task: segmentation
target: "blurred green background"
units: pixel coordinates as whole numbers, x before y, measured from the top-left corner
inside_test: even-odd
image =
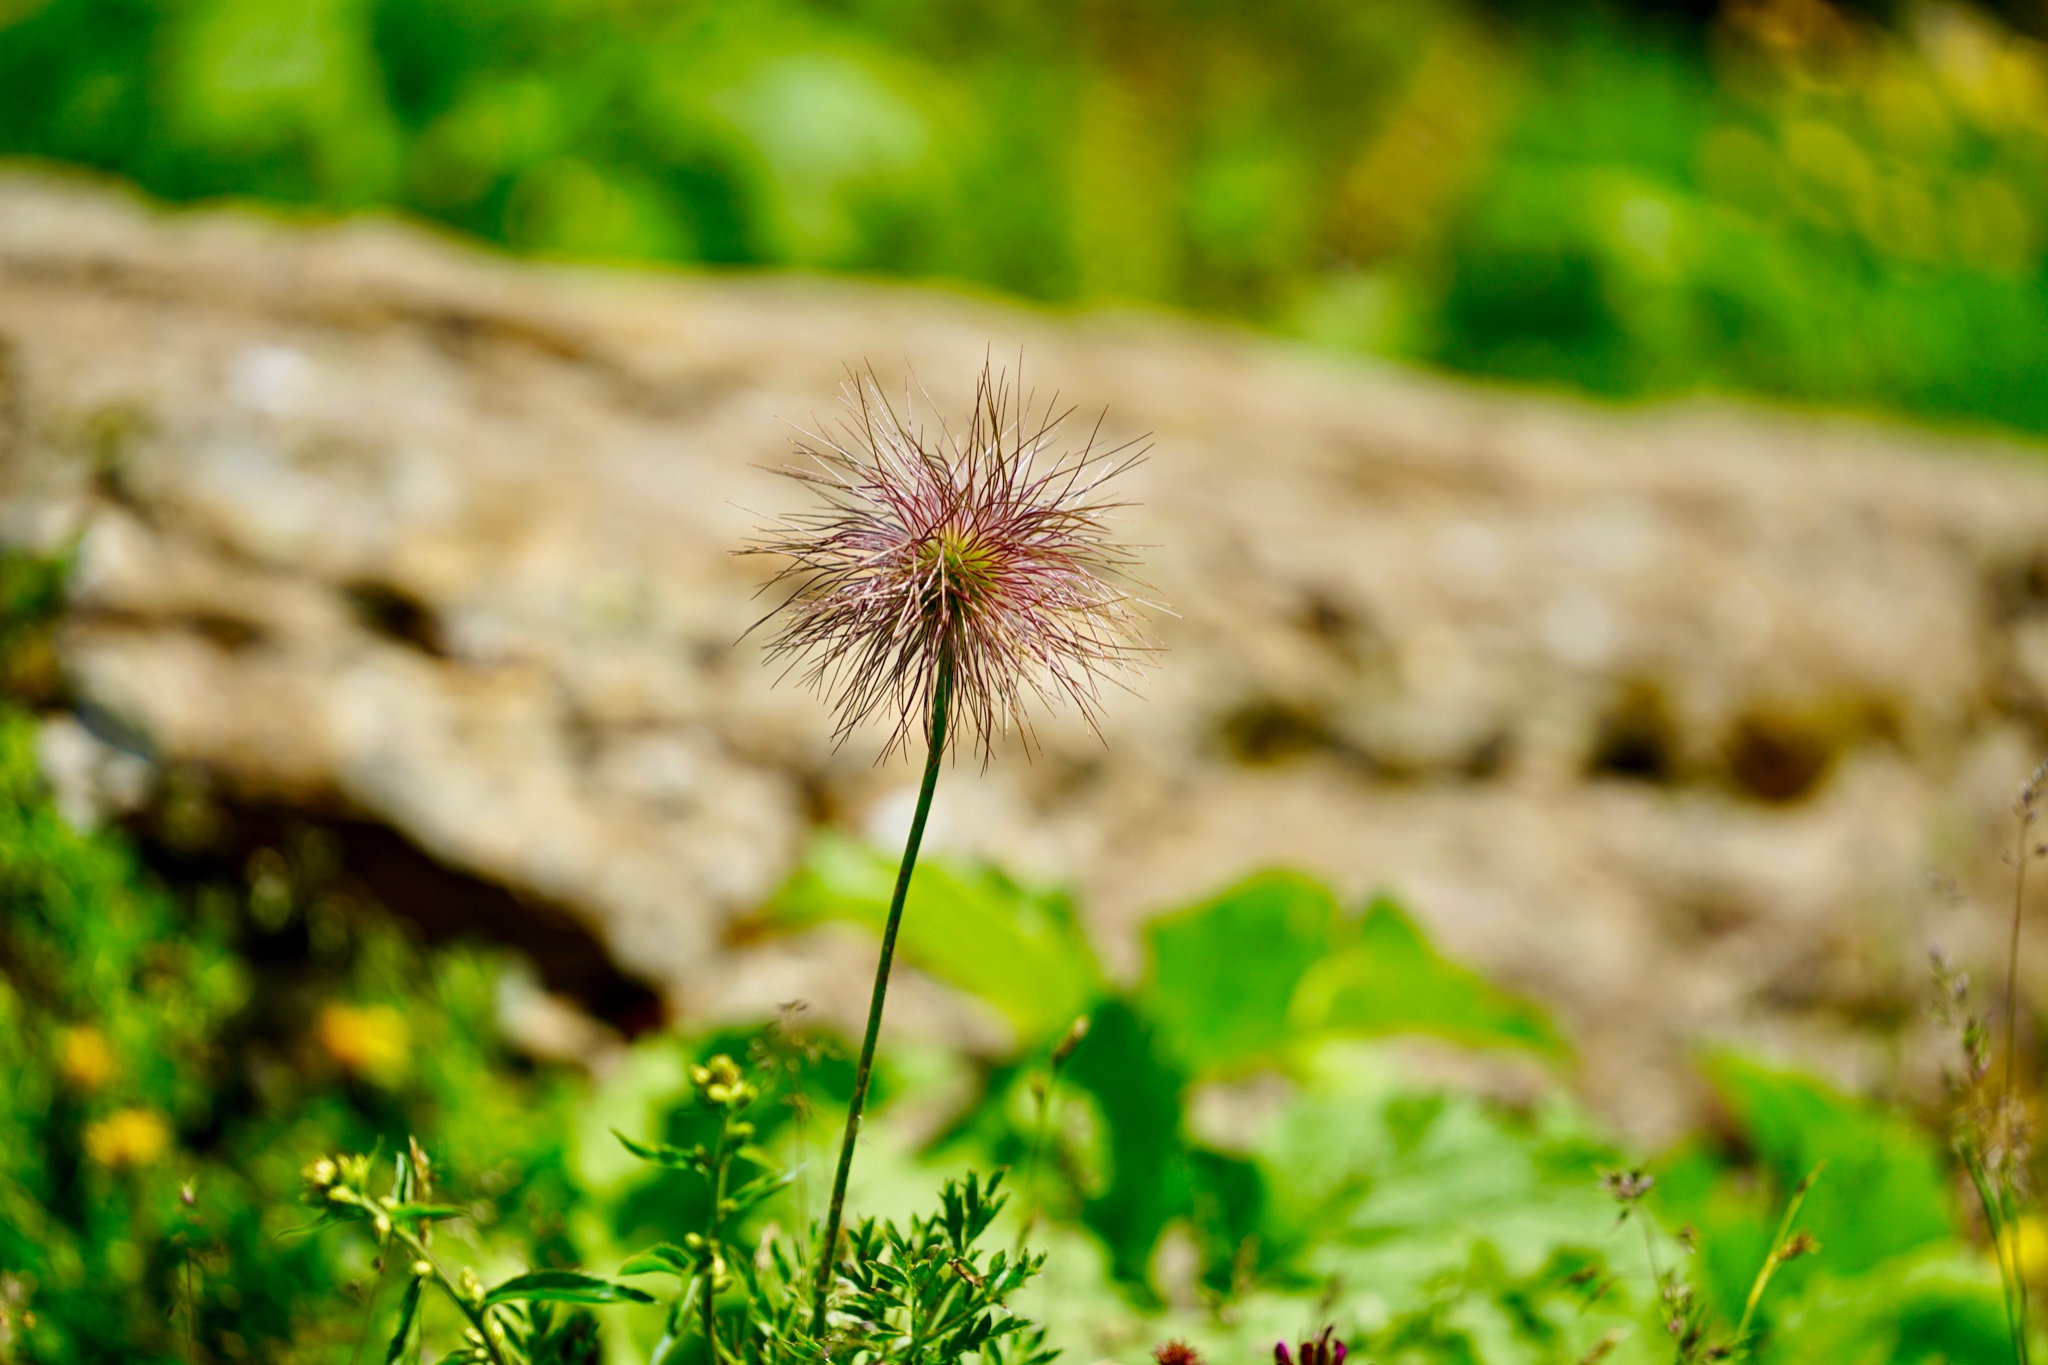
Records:
[[[1554,6],[1438,0],[668,0],[0,0],[0,153],[98,166],[175,201],[237,195],[331,211],[391,206],[527,252],[581,258],[805,268],[963,282],[1057,304],[1135,301],[1235,319],[1328,345],[1620,397],[1710,389],[2048,431],[2048,393],[2033,371],[2048,330],[2042,251],[2048,241],[2048,51],[2029,33],[2048,13],[2022,2],[1999,12],[1943,2],[1842,8],[1817,0],[1733,0],[1721,5]]]

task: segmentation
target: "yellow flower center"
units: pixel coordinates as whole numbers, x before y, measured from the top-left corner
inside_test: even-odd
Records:
[[[926,540],[919,548],[919,566],[926,578],[936,580],[926,604],[928,610],[938,611],[942,597],[953,607],[969,607],[992,592],[996,577],[997,557],[992,547],[978,533],[948,526]]]

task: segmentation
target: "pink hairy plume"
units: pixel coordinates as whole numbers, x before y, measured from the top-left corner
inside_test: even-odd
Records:
[[[984,366],[965,431],[915,425],[908,395],[900,411],[886,399],[872,372],[851,376],[841,392],[846,414],[837,424],[798,442],[811,464],[783,470],[819,494],[823,506],[784,516],[741,553],[776,554],[789,560],[770,586],[789,590],[766,654],[835,703],[837,742],[874,717],[891,722],[884,757],[926,732],[941,669],[950,669],[952,731],[988,757],[996,740],[1014,725],[1030,744],[1026,699],[1072,702],[1092,727],[1099,719],[1099,684],[1105,677],[1126,682],[1151,648],[1133,594],[1135,556],[1108,537],[1107,522],[1124,503],[1109,497],[1104,486],[1144,458],[1142,445],[1060,447],[1059,430],[1069,412],[1036,407],[1001,373]]]

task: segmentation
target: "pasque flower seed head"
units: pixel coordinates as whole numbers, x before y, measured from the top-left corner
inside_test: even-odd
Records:
[[[875,716],[892,721],[885,756],[928,726],[933,695],[947,672],[955,732],[984,754],[1013,724],[1030,741],[1025,699],[1071,701],[1092,726],[1099,717],[1099,682],[1106,676],[1126,677],[1150,648],[1132,591],[1134,555],[1108,538],[1108,521],[1120,506],[1105,486],[1144,456],[1130,444],[1099,450],[1093,436],[1076,451],[1058,443],[1064,413],[1037,407],[1003,373],[984,367],[966,428],[928,431],[886,399],[872,373],[851,377],[843,393],[846,417],[798,445],[812,463],[784,471],[821,494],[823,506],[783,517],[742,553],[773,554],[790,560],[771,585],[789,589],[767,650],[836,702],[838,741]]]

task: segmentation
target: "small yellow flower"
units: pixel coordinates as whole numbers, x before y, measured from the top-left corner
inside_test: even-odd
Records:
[[[343,1069],[359,1077],[384,1085],[392,1085],[405,1076],[410,1054],[410,1031],[403,1016],[389,1005],[355,1006],[336,1002],[323,1007],[315,1030],[320,1047]]]
[[[2028,1282],[2038,1285],[2048,1281],[2048,1227],[2039,1216],[2026,1216],[2008,1228],[1999,1241],[1998,1252],[2002,1266],[2007,1269],[2015,1268],[2013,1258],[2017,1255],[2017,1267]]]
[[[132,1107],[119,1110],[86,1126],[82,1137],[87,1156],[98,1165],[114,1169],[140,1167],[153,1163],[165,1153],[171,1144],[172,1135],[168,1122],[154,1110]]]
[[[116,1058],[109,1042],[101,1031],[88,1024],[65,1029],[60,1033],[57,1043],[58,1068],[64,1082],[73,1089],[84,1092],[96,1091],[112,1077],[116,1067]]]

